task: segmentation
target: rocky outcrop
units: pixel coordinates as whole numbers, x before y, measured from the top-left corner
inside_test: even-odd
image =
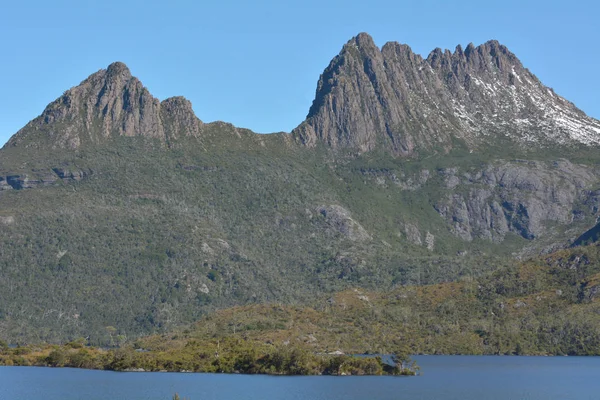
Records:
[[[404,226],[404,233],[406,237],[407,240],[412,244],[421,246],[423,243],[421,237],[421,233],[419,230],[418,226],[412,223],[405,223]]]
[[[351,218],[350,212],[346,209],[338,205],[319,206],[316,211],[324,218],[329,228],[332,232],[339,233],[353,241],[363,241],[371,239],[371,237],[367,231],[358,222]]]
[[[90,76],[79,85],[68,90],[59,98],[46,107],[42,115],[32,121],[11,138],[6,146],[33,145],[49,145],[54,148],[77,148],[86,143],[100,143],[110,136],[142,136],[159,139],[165,142],[181,136],[200,136],[202,122],[194,115],[190,102],[182,97],[174,97],[161,102],[152,96],[139,80],[133,77],[125,64],[117,62],[112,64],[105,70],[101,70]]]
[[[544,235],[548,224],[554,223],[565,225],[572,223],[578,213],[592,215],[599,204],[582,206],[590,200],[590,186],[596,184],[598,180],[594,170],[588,167],[576,165],[564,160],[553,163],[531,162],[498,162],[487,166],[481,171],[461,171],[457,169],[440,171],[447,185],[450,181],[452,190],[435,205],[435,209],[450,224],[453,234],[469,242],[475,238],[483,238],[501,242],[508,231],[513,232],[527,239],[533,239]]]
[[[5,179],[6,182],[10,188],[18,190],[23,189],[29,189],[34,188],[40,186],[45,186],[54,184],[57,181],[57,177],[49,171],[39,171],[35,175],[31,174],[8,175]]]
[[[190,101],[181,96],[168,98],[160,103],[161,119],[163,126],[169,127],[164,131],[170,141],[171,140],[186,136],[200,136],[202,128],[202,123],[195,115]]]
[[[71,166],[62,166],[50,169],[32,170],[30,172],[17,174],[8,174],[4,176],[0,176],[0,191],[7,190],[13,190],[31,189],[55,184],[61,181],[65,183],[77,182],[82,180],[91,174],[91,171]]]
[[[89,175],[89,171],[84,170],[66,166],[68,167],[58,167],[51,169],[59,178],[65,182],[80,181]]]
[[[368,34],[361,33],[347,43],[326,69],[319,79],[315,99],[304,122],[292,132],[297,140],[311,147],[321,142],[334,149],[349,149],[361,153],[382,147],[395,155],[408,156],[420,150],[448,151],[459,142],[471,149],[489,145],[491,139],[507,140],[520,144],[535,143],[540,145],[581,143],[588,144],[600,144],[600,121],[588,117],[573,105],[542,84],[507,48],[496,41],[490,41],[477,47],[471,44],[464,51],[460,45],[454,51],[434,49],[425,60],[405,45],[394,42],[386,43],[380,51]]]

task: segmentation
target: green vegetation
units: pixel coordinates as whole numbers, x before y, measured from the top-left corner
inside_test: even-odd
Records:
[[[175,347],[162,351],[134,350],[131,346],[112,350],[104,350],[96,348],[74,348],[67,345],[62,346],[52,345],[22,347],[0,350],[0,365],[17,366],[33,366],[67,367],[121,371],[156,371],[189,372],[234,373],[284,375],[413,375],[418,371],[418,367],[402,354],[394,357],[398,362],[395,367],[384,364],[380,357],[359,357],[340,354],[331,355],[314,353],[305,346],[300,345],[280,344],[276,345],[234,338],[230,338],[222,340],[212,341],[190,341],[182,348]]]
[[[102,145],[65,152],[22,147],[3,150],[0,170],[37,179],[55,168],[87,175],[80,181],[60,182],[31,189],[1,191],[0,196],[0,249],[0,334],[13,342],[63,342],[84,335],[93,345],[113,346],[118,339],[169,331],[192,322],[217,309],[243,304],[278,302],[289,305],[309,304],[312,299],[356,286],[368,290],[389,290],[397,285],[442,282],[488,271],[508,262],[503,257],[526,242],[504,247],[490,242],[465,243],[451,233],[431,205],[437,195],[435,182],[420,191],[403,190],[395,185],[382,186],[366,174],[359,161],[329,160],[322,151],[290,146],[282,135],[257,136],[222,124],[207,126],[202,140],[180,140],[167,149],[162,143],[144,138],[116,138]],[[422,241],[428,231],[436,237],[433,252],[407,239],[405,223],[414,224]],[[420,171],[420,161],[396,160],[386,157],[377,162],[397,172]],[[349,216],[324,216],[318,208],[333,205],[344,207]],[[359,225],[369,236],[352,236]],[[363,163],[376,163],[368,157]]]
[[[312,307],[298,307],[279,304],[261,304],[233,307],[208,314],[192,325],[169,333],[143,337],[111,349],[91,348],[81,338],[62,345],[32,345],[12,348],[0,345],[0,365],[39,365],[59,367],[66,366],[124,371],[180,371],[292,375],[321,374],[343,375],[358,374],[414,374],[419,368],[410,361],[409,354],[600,355],[600,246],[589,246],[559,252],[498,270],[477,278],[466,277],[456,282],[419,286],[403,286],[387,292],[350,289],[315,301]],[[391,354],[397,368],[387,366],[376,354]],[[368,357],[351,356],[347,354],[372,354]]]
[[[597,300],[600,290],[600,248],[596,245],[559,252],[515,265],[504,267],[478,278],[466,277],[457,282],[418,286],[404,286],[385,292],[350,289],[315,302],[312,308],[275,305],[255,305],[222,310],[205,317],[190,328],[171,335],[150,337],[140,341],[142,347],[155,350],[171,346],[183,346],[190,341],[233,336],[261,342],[277,343],[286,341],[310,346],[316,352],[329,352],[340,350],[352,354],[364,353],[379,354],[511,354],[548,355],[600,355],[600,305]]]
[[[503,268],[478,278],[464,277],[461,281],[421,286],[404,286],[386,292],[351,289],[320,299],[311,308],[276,305],[254,305],[221,310],[205,317],[191,327],[170,335],[152,336],[139,341],[140,346],[154,351],[169,348],[184,348],[188,342],[234,337],[266,343],[301,343],[319,353],[340,350],[346,353],[395,354],[404,355],[421,353],[432,354],[518,354],[541,355],[600,355],[600,246],[589,246],[559,252]]]

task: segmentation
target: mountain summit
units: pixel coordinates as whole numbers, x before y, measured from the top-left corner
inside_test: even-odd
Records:
[[[600,144],[600,121],[588,117],[573,105],[542,84],[507,48],[496,41],[489,41],[477,47],[470,43],[464,51],[460,45],[454,51],[434,49],[425,60],[408,46],[394,42],[387,42],[380,50],[367,33],[361,33],[346,43],[339,54],[331,62],[319,79],[315,99],[305,121],[293,131],[296,138],[307,146],[313,146],[322,141],[332,148],[350,148],[362,153],[382,145],[396,155],[408,156],[419,150],[450,150],[458,140],[464,142],[468,148],[475,149],[495,139],[506,139],[519,145],[530,144],[542,145]]]
[[[203,123],[195,116],[190,102],[182,97],[172,97],[161,102],[150,94],[140,81],[132,75],[125,63],[116,62],[90,76],[79,85],[68,90],[59,98],[47,106],[42,115],[33,120],[9,140],[6,146],[17,146],[25,142],[31,145],[49,144],[54,148],[77,148],[87,142],[98,143],[111,136],[145,136],[161,139],[167,143],[171,140],[183,135],[199,136]]]

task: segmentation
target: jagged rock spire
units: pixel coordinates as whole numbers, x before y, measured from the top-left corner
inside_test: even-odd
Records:
[[[554,144],[564,145],[576,143],[600,144],[600,122],[588,117],[573,105],[542,84],[506,47],[494,39],[476,47],[470,43],[464,51],[460,45],[453,52],[436,48],[424,59],[405,45],[394,42],[386,43],[380,51],[367,33],[361,33],[346,43],[322,74],[318,82],[315,99],[304,122],[292,132],[297,140],[311,147],[321,142],[335,149],[353,149],[359,153],[369,151],[379,146],[388,149],[395,155],[410,155],[421,150],[449,151],[459,141],[472,149],[488,145],[496,139],[506,139],[518,145],[529,144],[543,145]]]

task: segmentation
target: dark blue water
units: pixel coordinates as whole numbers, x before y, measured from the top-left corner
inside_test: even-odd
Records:
[[[0,367],[0,400],[170,400],[175,392],[192,400],[269,400],[282,399],[305,400],[362,400],[366,399],[457,400],[571,400],[600,399],[600,357],[497,357],[442,356],[422,356],[416,358],[423,370],[423,376],[415,377],[283,377],[207,374],[163,373],[120,373],[101,371],[23,367]]]

